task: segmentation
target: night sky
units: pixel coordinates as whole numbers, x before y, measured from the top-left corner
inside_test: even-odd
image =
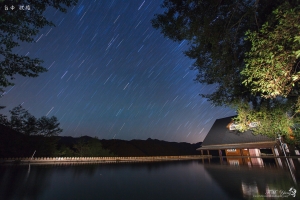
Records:
[[[150,21],[156,14],[164,12],[160,5],[163,1],[143,0],[116,0],[112,1],[86,0],[78,2],[77,6],[70,8],[66,14],[49,8],[46,12],[47,18],[55,23],[57,27],[46,27],[35,37],[36,43],[25,43],[15,49],[17,53],[44,60],[43,66],[49,70],[36,78],[31,78],[16,76],[14,87],[9,87],[1,99],[1,104],[7,107],[0,112],[8,115],[8,110],[20,104],[32,114],[37,117],[46,116],[56,116],[61,124],[63,131],[60,135],[78,137],[83,135],[96,136],[101,139],[145,139],[149,138],[170,141],[195,143],[203,140],[216,119],[233,115],[233,111],[228,108],[214,107],[199,95],[199,93],[208,93],[214,90],[214,86],[202,85],[193,81],[197,72],[189,69],[194,61],[184,56],[183,51],[187,49],[187,42],[176,43],[163,36],[160,31],[153,28]]]

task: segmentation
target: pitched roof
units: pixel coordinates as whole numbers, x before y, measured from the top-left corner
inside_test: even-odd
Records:
[[[232,121],[232,118],[236,116],[232,116],[230,117],[223,118],[221,119],[217,119],[208,133],[201,146],[203,146],[197,150],[204,149],[218,149],[218,148],[226,146],[228,148],[233,148],[237,147],[242,148],[248,148],[256,146],[260,146],[255,148],[257,148],[265,146],[271,146],[275,144],[276,143],[275,139],[267,137],[268,136],[258,135],[254,135],[251,131],[241,132],[235,131],[231,131],[225,127]],[[215,146],[217,148],[212,148]]]

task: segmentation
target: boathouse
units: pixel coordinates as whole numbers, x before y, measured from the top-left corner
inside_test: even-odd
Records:
[[[235,158],[231,158],[237,156],[242,156],[259,157],[262,155],[267,155],[274,156],[278,154],[278,142],[275,138],[271,138],[261,135],[255,135],[249,130],[243,133],[236,130],[230,130],[229,126],[232,122],[232,118],[236,116],[232,116],[216,120],[206,137],[202,143],[200,148],[198,148],[202,155],[224,156],[228,157],[229,155],[228,161],[233,164],[240,164],[245,162],[249,164],[253,162],[260,164],[261,159],[252,159],[252,161],[249,159]]]

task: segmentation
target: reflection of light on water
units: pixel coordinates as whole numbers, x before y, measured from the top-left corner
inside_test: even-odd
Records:
[[[282,162],[280,158],[277,158],[277,161],[280,167],[283,168],[283,166]]]
[[[251,162],[249,160],[247,164],[248,164],[248,167],[252,167]]]
[[[262,167],[264,167],[264,164],[262,158],[251,158],[252,165]]]
[[[288,153],[289,155],[290,152],[288,147],[286,143],[282,143],[281,138],[281,137],[282,136],[278,135],[280,137],[276,138],[278,139],[280,143],[280,147],[282,150],[284,154],[284,156],[286,160],[286,162],[290,171],[290,173],[293,179],[294,183],[296,183],[296,179],[294,174],[291,168],[290,163],[287,157],[286,153]],[[293,163],[293,162],[291,159],[292,163]]]
[[[231,165],[238,166],[239,164],[239,160],[229,160],[229,164]]]
[[[282,168],[283,168],[283,165],[280,158],[276,158],[277,160],[278,165]],[[277,148],[275,146],[274,151],[276,156],[279,156],[279,153]]]
[[[256,182],[252,183],[254,184],[249,184],[242,182],[242,188],[243,196],[246,197],[253,197],[254,195],[258,195],[259,193],[258,188]]]
[[[295,166],[293,161],[290,157],[289,160],[291,166],[293,170],[295,170]]]
[[[30,164],[29,164],[27,172],[26,181],[28,179],[30,172]]]
[[[300,155],[299,149],[298,151],[296,148],[295,153],[296,155]],[[300,162],[300,158],[298,158],[299,163]]]
[[[260,158],[251,158],[252,165],[257,166],[259,166],[263,167],[264,165],[263,160]],[[249,152],[250,156],[260,157],[260,150],[258,149],[249,149]]]

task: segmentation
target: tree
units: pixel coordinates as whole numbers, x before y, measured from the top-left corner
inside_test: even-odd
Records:
[[[37,131],[36,122],[37,124],[37,119],[26,110],[20,105],[16,107],[9,111],[11,115],[10,122],[4,115],[3,117],[3,121],[0,123],[7,126],[10,126],[12,129],[17,131],[26,135],[36,135]]]
[[[62,132],[62,130],[59,126],[60,124],[55,116],[53,116],[50,118],[44,116],[38,119],[36,118],[32,115],[20,105],[16,107],[9,111],[11,115],[10,120],[8,120],[6,116],[4,116],[0,115],[0,124],[2,124],[9,127],[14,130],[29,136],[35,135],[39,135],[48,137],[52,136],[56,136]]]
[[[238,123],[245,127],[247,123],[246,120],[260,121],[260,125],[253,130],[253,132],[268,135],[276,138],[279,134],[287,136],[286,139],[293,138],[295,143],[299,143],[299,125],[300,102],[299,89],[300,71],[299,67],[300,63],[300,6],[295,6],[285,2],[274,10],[269,20],[265,22],[260,30],[256,31],[247,31],[247,38],[251,43],[251,47],[250,51],[246,53],[245,67],[241,74],[247,78],[242,83],[249,88],[253,94],[259,93],[264,99],[263,103],[256,109],[250,109],[249,105],[247,110],[239,109],[239,115],[236,119]],[[241,115],[244,115],[243,120]]]
[[[35,58],[31,58],[28,56],[20,55],[13,52],[13,48],[19,46],[21,42],[35,42],[34,38],[38,33],[40,29],[46,26],[54,26],[53,22],[47,20],[43,14],[46,9],[53,8],[63,12],[67,11],[66,7],[74,6],[77,2],[77,0],[29,0],[27,1],[21,0],[16,2],[19,5],[29,5],[31,10],[24,11],[17,8],[13,10],[4,10],[4,5],[13,5],[13,1],[1,1],[0,3],[1,11],[0,22],[0,90],[4,90],[1,87],[6,87],[14,84],[9,79],[14,79],[15,75],[19,74],[26,77],[37,77],[40,73],[48,71],[42,66],[42,60]]]
[[[24,129],[27,118],[28,117],[30,116],[29,112],[23,108],[22,107],[21,105],[18,106],[9,111],[11,115],[11,117],[9,123],[9,124],[12,129],[17,131],[21,133],[24,133]]]
[[[100,141],[96,138],[90,138],[86,139],[82,137],[81,137],[75,145],[73,146],[76,151],[76,154],[81,157],[87,156],[91,157],[102,156],[114,156],[110,151],[102,148],[102,145]]]
[[[4,125],[5,126],[9,126],[9,121],[7,117],[8,116],[6,116],[2,114],[0,114],[0,124]]]
[[[249,103],[245,102],[240,102],[237,108],[238,116],[233,119],[235,124],[237,125],[236,128],[238,131],[243,132],[247,130],[251,130],[253,134],[261,134],[276,139],[279,135],[283,136],[287,142],[295,144],[300,146],[300,133],[299,135],[300,128],[299,124],[300,124],[298,113],[295,113],[294,108],[294,100],[285,99],[281,98],[275,99],[269,99],[261,104],[258,108],[254,109]],[[249,123],[254,123],[257,125],[251,127]],[[294,115],[291,114],[294,113]]]
[[[246,58],[245,60],[246,66],[241,73],[247,78],[242,82],[251,89],[252,93],[260,93],[263,98],[275,98],[278,96],[288,97],[289,96],[299,96],[300,64],[300,6],[292,7],[292,5],[286,2],[273,11],[272,18],[263,24],[262,28],[258,31],[250,31],[246,32],[247,38],[251,43],[251,47],[250,51],[246,53]]]
[[[71,157],[75,156],[75,154],[73,150],[67,146],[65,145],[60,145],[58,149],[56,151],[56,155],[54,156],[63,157]]]
[[[63,129],[59,128],[60,123],[59,123],[57,118],[54,116],[53,116],[50,118],[44,116],[40,118],[37,121],[36,125],[37,129],[37,133],[38,135],[42,135],[47,137],[52,136],[56,136],[63,131],[61,130]]]
[[[156,15],[152,22],[153,26],[158,29],[167,37],[175,41],[180,41],[187,40],[190,49],[184,52],[188,57],[195,60],[192,69],[199,70],[195,80],[201,83],[216,85],[216,90],[211,94],[201,94],[215,105],[230,105],[237,99],[243,99],[247,101],[256,101],[256,97],[252,95],[248,88],[241,84],[244,79],[240,72],[245,68],[244,58],[245,54],[249,50],[251,46],[250,42],[244,40],[246,31],[251,30],[258,30],[275,8],[279,5],[280,1],[241,1],[237,0],[233,1],[211,0],[194,1],[188,0],[177,1],[175,0],[165,0],[162,7],[167,9],[164,13]]]
[[[214,104],[230,106],[238,110],[238,117],[234,119],[240,124],[240,131],[248,130],[251,120],[259,122],[257,127],[251,129],[258,134],[263,134],[273,137],[278,134],[288,135],[297,133],[297,124],[300,105],[299,101],[298,82],[300,78],[298,73],[299,57],[299,22],[299,10],[300,0],[279,1],[255,0],[244,1],[204,0],[200,1],[186,0],[179,1],[173,0],[165,0],[162,6],[166,11],[162,14],[156,15],[152,22],[153,26],[161,31],[167,37],[175,41],[187,41],[190,49],[184,53],[195,61],[193,69],[199,70],[195,81],[203,83],[216,85],[216,90],[211,94],[201,94]]]
[[[75,149],[78,156],[81,157],[85,156],[87,151],[87,144],[86,140],[85,140],[82,138],[80,138],[78,142],[75,144],[74,145],[74,149]]]
[[[23,133],[26,135],[36,135],[38,130],[37,127],[37,120],[33,115],[29,114],[28,116],[27,114],[27,118],[24,124]]]
[[[287,112],[287,111],[291,111],[291,107],[292,103],[291,101],[287,101],[283,99],[274,99],[267,102],[262,103],[259,108],[255,109],[251,108],[251,106],[246,102],[241,102],[239,106],[237,107],[238,115],[235,119],[235,121],[238,125],[238,130],[242,132],[246,131],[250,128],[254,134],[263,134],[268,136],[274,138],[278,137],[278,132],[284,135],[288,135],[292,134],[293,130],[291,129],[295,124]],[[252,122],[257,124],[251,128],[248,125]]]

